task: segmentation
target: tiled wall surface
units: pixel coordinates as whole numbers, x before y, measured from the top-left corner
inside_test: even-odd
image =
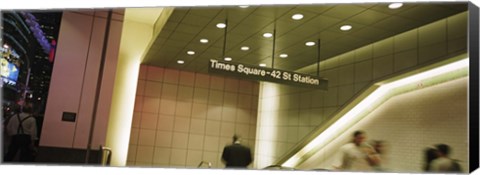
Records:
[[[273,163],[316,127],[327,121],[333,114],[365,88],[369,87],[372,83],[396,74],[405,72],[426,64],[440,61],[467,52],[467,11],[403,33],[326,60],[320,63],[320,76],[327,78],[329,82],[329,87],[327,91],[298,88],[268,83],[261,83],[261,92],[259,102],[259,128],[264,128],[257,133],[257,139],[263,149],[272,151],[257,153],[256,158],[258,167],[268,166]],[[316,65],[312,65],[296,71],[299,72],[316,74]],[[278,105],[264,105],[272,102]],[[275,130],[274,134],[270,133]]]
[[[256,133],[256,126],[259,84],[255,82],[210,75],[142,65],[140,71],[129,148],[127,166],[183,167],[194,168],[198,166],[201,161],[211,162],[213,168],[223,168],[220,157],[224,146],[231,143],[235,132],[244,138],[244,143],[254,149]]]
[[[388,100],[358,123],[350,128],[343,134],[338,137],[316,155],[298,167],[306,169],[323,168],[331,169],[333,164],[338,160],[338,148],[342,145],[350,141],[355,130],[364,130],[367,135],[367,140],[380,140],[385,141],[386,149],[383,162],[385,167],[388,171],[399,172],[422,172],[422,168],[424,164],[424,154],[423,150],[427,147],[440,143],[444,143],[450,145],[452,149],[451,157],[459,160],[464,170],[468,170],[468,123],[467,119],[468,115],[468,95],[467,93],[468,77],[466,77],[425,88],[420,88],[414,91],[396,96]]]

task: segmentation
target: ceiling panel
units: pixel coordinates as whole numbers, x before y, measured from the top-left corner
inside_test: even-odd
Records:
[[[235,62],[256,65],[261,62],[266,62],[270,65],[272,56],[273,38],[265,38],[261,36],[265,32],[272,32],[276,28],[275,51],[275,67],[284,68],[290,70],[295,70],[315,63],[318,54],[317,47],[306,47],[304,42],[321,40],[321,60],[327,59],[363,46],[432,22],[439,19],[467,10],[467,3],[407,3],[401,8],[393,10],[388,8],[388,3],[365,3],[363,4],[294,5],[276,6],[252,6],[248,8],[230,7],[204,7],[176,8],[146,55],[144,63],[158,66],[176,68],[192,71],[206,71],[209,59],[221,59],[225,48],[225,56],[231,56]],[[225,29],[218,29],[215,25],[220,22],[224,22],[228,16],[228,20],[226,48],[224,44]],[[353,25],[353,29],[345,32],[339,30],[340,26],[347,23]],[[291,19],[292,14],[303,13],[304,19],[297,21]],[[182,66],[176,63],[176,59],[185,59],[186,63]],[[186,54],[186,50],[193,50],[197,53],[193,57]],[[277,57],[281,53],[286,53],[290,56],[285,59]],[[251,50],[245,51],[239,50],[241,46],[249,46]],[[205,44],[198,42],[203,37],[210,41]]]
[[[188,15],[182,20],[182,24],[183,23],[196,26],[203,26],[208,23],[212,20],[211,18],[199,16],[193,15]]]
[[[177,27],[176,31],[183,33],[197,35],[203,28],[203,26],[197,26],[184,23],[182,23]]]
[[[354,5],[338,5],[328,10],[324,13],[322,14],[324,15],[340,19],[347,19],[361,12],[366,10],[366,8],[360,6]]]
[[[371,10],[367,10],[369,11],[364,11],[361,13],[354,16],[349,19],[349,21],[354,21],[357,23],[364,25],[370,25],[377,22],[387,18],[390,16],[387,14]]]
[[[327,11],[332,8],[333,8],[337,6],[333,4],[325,4],[317,5],[311,4],[313,5],[299,5],[294,8],[297,9],[308,11],[312,13],[321,14]]]
[[[380,29],[378,28],[366,26],[362,28],[351,32],[350,35],[353,36],[364,39],[374,41],[378,40],[380,38],[385,38],[394,34],[394,33],[389,31]]]
[[[401,16],[406,18],[413,19],[426,22],[436,20],[443,18],[444,15],[451,15],[455,13],[455,11],[451,9],[442,6],[436,5],[432,5],[434,6],[416,6],[404,11],[397,13],[398,16]],[[443,13],[438,13],[441,12]]]
[[[307,26],[315,28],[321,31],[334,25],[336,25],[343,21],[343,20],[326,16],[316,16],[315,18],[305,23],[305,26]]]
[[[198,8],[193,7],[193,10],[189,11],[189,15],[192,16],[196,16],[208,18],[214,18],[218,15],[222,14],[224,9],[219,8],[205,7],[196,7]],[[191,7],[190,9],[192,9]]]
[[[170,16],[168,20],[170,22],[178,22],[182,21],[182,20],[187,13],[189,11],[181,8],[178,8],[174,10]]]
[[[392,16],[384,20],[378,22],[370,26],[374,27],[388,31],[406,31],[422,24],[422,22],[404,18],[402,17],[394,16]]]

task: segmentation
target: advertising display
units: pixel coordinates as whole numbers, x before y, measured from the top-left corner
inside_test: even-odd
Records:
[[[1,67],[0,71],[1,77],[3,84],[12,85],[10,86],[15,86],[18,78],[19,71],[16,65],[10,62],[6,59],[5,58],[1,58],[0,63],[1,61]]]

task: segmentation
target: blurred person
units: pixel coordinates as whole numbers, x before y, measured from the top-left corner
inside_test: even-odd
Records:
[[[25,103],[22,109],[17,113],[11,117],[6,126],[6,133],[10,138],[10,143],[7,151],[4,158],[4,161],[8,162],[13,160],[18,151],[20,151],[20,155],[19,162],[33,162],[36,153],[36,149],[34,144],[37,137],[37,131],[36,120],[32,114],[33,110],[33,106],[29,103]]]
[[[428,147],[430,148],[426,148],[424,152],[425,154],[425,162],[423,170],[426,172],[427,172],[431,171],[431,167],[432,161],[436,159],[437,157],[438,159],[438,154],[436,149],[434,148]]]
[[[372,164],[373,169],[377,171],[386,171],[386,166],[387,160],[386,156],[387,150],[387,145],[385,141],[379,140],[373,140],[372,139],[371,144],[375,152],[374,154],[378,155],[379,160],[376,164]]]
[[[222,155],[222,161],[226,166],[226,168],[247,168],[247,167],[253,160],[250,148],[246,146],[241,144],[241,137],[237,135],[233,135],[233,143],[224,147]]]
[[[11,105],[9,105],[5,107],[4,108],[2,122],[2,136],[3,146],[2,150],[4,154],[5,152],[6,154],[8,146],[10,145],[10,141],[11,139],[9,135],[7,133],[6,127],[13,115],[14,116],[16,114],[21,112],[20,110],[20,106],[15,104]]]
[[[457,160],[451,159],[449,155],[451,151],[451,147],[445,144],[436,144],[435,147],[437,151],[437,155],[438,157],[434,160],[432,161],[431,166],[431,170],[434,172],[460,172],[462,171],[460,166]]]
[[[339,165],[334,167],[339,170],[354,171],[374,171],[376,167],[380,166],[380,158],[378,154],[372,146],[365,142],[366,138],[365,132],[359,130],[354,132],[352,141],[340,147],[339,156]]]

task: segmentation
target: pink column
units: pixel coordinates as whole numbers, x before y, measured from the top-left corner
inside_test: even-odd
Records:
[[[107,11],[64,11],[62,18],[56,55],[50,86],[49,95],[45,115],[40,143],[40,146],[44,146],[85,149],[87,146],[93,112],[94,103],[103,45],[103,41],[105,33]],[[95,127],[93,137],[92,148],[97,149],[99,145],[105,145],[106,131],[112,94],[119,49],[120,38],[122,30],[123,18],[123,10],[115,10],[112,17],[106,54],[105,64],[96,116]],[[62,116],[63,112],[69,112],[76,113],[76,119],[74,122],[62,121]]]

